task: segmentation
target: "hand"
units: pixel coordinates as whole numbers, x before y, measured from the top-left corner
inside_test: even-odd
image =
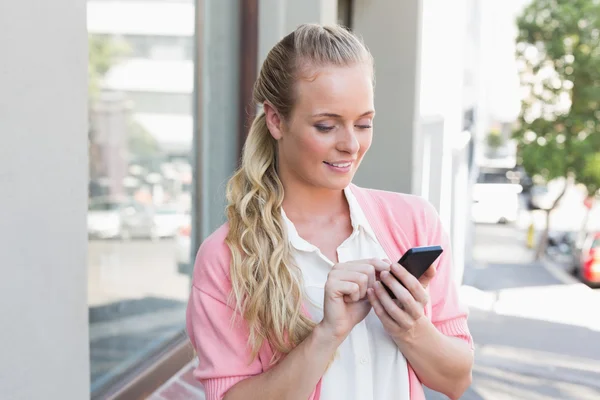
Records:
[[[391,266],[391,272],[381,272],[381,281],[396,295],[396,300],[392,299],[383,286],[381,282],[377,282],[376,287],[368,290],[368,299],[381,321],[387,333],[397,342],[402,342],[413,335],[415,327],[424,319],[424,311],[429,299],[426,289],[436,272],[434,266],[430,266],[426,272],[418,280],[403,267],[396,263]],[[392,273],[401,281],[404,287],[395,279]]]
[[[344,340],[354,326],[365,318],[371,310],[371,305],[366,297],[368,288],[374,288],[377,275],[390,269],[390,263],[377,259],[371,259],[335,264],[329,274],[325,285],[324,302],[324,316],[319,325],[333,337],[339,340]]]

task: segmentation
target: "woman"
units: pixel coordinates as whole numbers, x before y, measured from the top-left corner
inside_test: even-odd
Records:
[[[360,40],[343,28],[303,25],[277,43],[267,56],[254,87],[254,101],[262,107],[253,123],[244,148],[242,165],[228,183],[228,222],[206,239],[198,251],[187,317],[188,334],[200,360],[194,376],[204,384],[207,399],[337,399],[412,400],[425,399],[421,383],[454,399],[459,398],[470,384],[473,359],[472,342],[466,322],[466,311],[459,306],[452,277],[449,241],[432,206],[416,196],[363,189],[350,183],[371,143],[374,114],[372,57]],[[412,246],[443,245],[445,253],[418,281],[394,261]],[[392,300],[381,283],[392,289],[398,300]]]

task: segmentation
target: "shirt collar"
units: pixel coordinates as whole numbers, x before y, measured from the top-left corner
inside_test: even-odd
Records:
[[[348,203],[353,231],[352,236],[361,229],[373,240],[377,243],[377,238],[355,196],[349,186],[344,189],[345,196]],[[316,247],[302,238],[299,234],[292,221],[287,216],[282,207],[281,212],[289,240],[291,245],[298,250],[305,251],[313,251],[317,249]]]
[[[344,193],[348,202],[349,206],[352,227],[354,232],[362,228],[365,233],[373,240],[377,243],[377,238],[358,201],[349,186],[344,189]]]
[[[302,238],[300,236],[292,221],[288,218],[283,208],[281,208],[281,212],[284,223],[286,228],[288,239],[291,245],[298,250],[303,251],[313,251],[317,249],[316,247],[308,242]]]

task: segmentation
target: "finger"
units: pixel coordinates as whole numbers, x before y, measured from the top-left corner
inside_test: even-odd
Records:
[[[367,277],[367,287],[373,287],[374,283],[376,279],[376,273],[375,269],[371,264],[363,263],[362,264],[358,263],[351,263],[346,266],[346,271],[351,271],[363,274]],[[364,294],[366,297],[366,287]]]
[[[392,302],[416,319],[421,315],[423,307],[418,305],[417,301],[409,291],[408,289],[401,285],[391,273],[385,272],[382,275],[382,281],[394,294],[396,298],[395,303],[386,291],[386,293]],[[424,293],[425,291],[421,286],[420,288]],[[419,285],[417,280],[417,285]]]
[[[387,314],[394,322],[396,324],[404,328],[407,328],[411,326],[411,321],[412,319],[410,315],[399,307],[389,295],[385,290],[381,282],[378,282],[375,289],[375,293],[379,302]]]
[[[331,279],[342,281],[347,281],[355,283],[359,286],[359,298],[353,301],[364,298],[369,284],[369,276],[363,272],[347,270],[332,270],[329,274],[328,280]]]
[[[370,287],[374,287],[375,281],[379,280],[380,274],[381,272],[390,270],[391,262],[387,259],[371,259],[367,260],[364,260],[369,263],[373,266],[375,270],[375,274],[374,279],[371,283]]]
[[[369,258],[371,259],[366,259],[358,260],[348,263],[348,265],[363,265],[365,264],[370,265],[374,267],[376,272],[379,272],[390,269],[390,263],[383,260],[384,259],[373,258]]]
[[[369,264],[373,265],[373,266],[377,272],[388,271],[390,270],[390,266],[391,264],[388,259],[386,260],[374,258],[367,261]]]
[[[433,263],[424,273],[419,279],[419,281],[424,288],[427,288],[429,284],[433,278],[436,274],[437,270],[436,266]]]
[[[346,263],[345,270],[357,271],[366,274],[368,277],[368,287],[373,287],[377,279],[378,275],[378,270],[382,270],[384,264],[389,270],[389,266],[385,263],[381,263],[381,260],[372,259],[374,260],[365,260],[357,261],[350,263]]]
[[[337,298],[344,298],[349,297],[351,301],[355,302],[360,299],[360,289],[358,284],[354,282],[337,280],[333,280],[330,282],[326,283],[326,291],[327,291]]]
[[[428,296],[427,292],[419,280],[417,279],[409,272],[402,266],[396,263],[392,265],[391,272],[399,279],[402,284],[410,293],[415,300],[423,305],[423,306],[427,304],[428,300]]]
[[[393,319],[387,312],[381,303],[376,294],[374,288],[369,288],[367,293],[369,301],[375,312],[378,317],[384,325],[393,326],[397,324]]]

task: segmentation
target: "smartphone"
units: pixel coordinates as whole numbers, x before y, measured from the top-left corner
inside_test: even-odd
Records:
[[[417,279],[421,277],[425,272],[437,259],[443,252],[441,246],[435,246],[424,246],[411,248],[404,254],[398,262],[402,266]],[[383,286],[391,297],[393,299],[397,298],[388,287],[383,284]],[[400,284],[404,286],[400,280],[396,278]],[[394,276],[392,272],[392,276]]]

